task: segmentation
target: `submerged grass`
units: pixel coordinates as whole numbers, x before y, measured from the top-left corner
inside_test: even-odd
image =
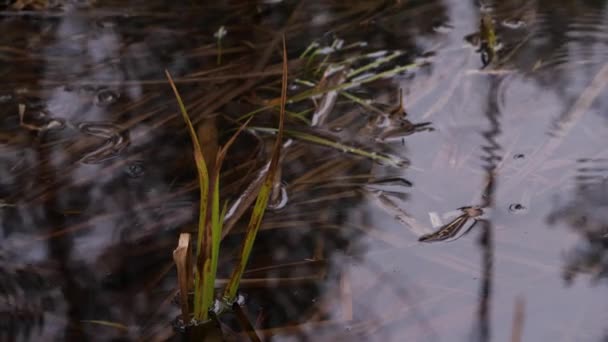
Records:
[[[393,155],[369,151],[329,139],[318,135],[294,130],[285,130],[284,134],[290,137],[319,145],[328,147],[347,153],[370,159],[387,165],[399,167],[406,165],[408,160]],[[277,133],[279,129],[264,127],[251,127],[252,130],[268,133]]]
[[[403,72],[420,67],[423,64],[415,62],[409,64],[396,66],[389,70],[378,73],[370,73],[369,75],[363,74],[358,78],[349,80],[349,82],[341,83],[332,87],[322,88],[314,88],[303,91],[289,98],[287,103],[291,104],[322,95],[332,91],[340,91],[345,90],[385,78],[391,78]],[[270,100],[268,109],[278,105],[277,100]],[[377,67],[376,62],[371,63],[372,67]]]

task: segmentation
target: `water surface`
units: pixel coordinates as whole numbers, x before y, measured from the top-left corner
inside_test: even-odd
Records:
[[[608,153],[605,146],[608,136],[605,96],[608,77],[605,1],[443,1],[239,1],[217,4],[211,2],[19,1],[0,4],[0,157],[0,295],[1,337],[10,340],[177,340],[172,325],[180,310],[175,299],[176,278],[171,256],[180,232],[195,231],[197,200],[196,175],[187,133],[163,73],[166,68],[173,74],[196,124],[216,118],[222,143],[245,114],[258,111],[251,127],[276,127],[276,112],[266,106],[280,94],[280,33],[285,34],[290,62],[289,95],[293,98],[323,81],[335,90],[289,104],[288,129],[324,138],[331,147],[297,138],[286,150],[281,170],[285,201],[267,214],[241,289],[250,321],[265,340],[452,341],[603,341],[607,338],[605,290]],[[269,157],[269,131],[251,129],[238,140],[225,165],[222,197],[234,203]],[[418,238],[450,222],[464,206],[482,206],[484,214],[472,229],[454,241],[418,242]],[[246,222],[241,219],[222,243],[219,288],[229,275]],[[498,41],[495,58],[484,66],[478,44],[481,18],[490,18]],[[222,325],[227,340],[247,340],[229,318]],[[221,26],[228,32],[218,41]]]

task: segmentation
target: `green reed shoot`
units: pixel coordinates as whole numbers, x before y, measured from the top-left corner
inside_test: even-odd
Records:
[[[208,309],[212,303],[208,302],[210,297],[208,293],[208,289],[199,291],[206,284],[213,284],[215,280],[214,276],[211,272],[211,242],[208,237],[211,233],[206,224],[207,220],[208,197],[210,181],[208,171],[196,133],[180,95],[171,76],[167,70],[164,70],[175,95],[183,118],[188,128],[194,151],[194,156],[198,177],[200,193],[199,218],[197,239],[196,242],[196,252],[194,278],[194,317],[198,320],[206,320],[208,317]]]
[[[221,234],[226,206],[220,211],[219,183],[221,166],[228,150],[249,121],[244,124],[219,151],[216,157],[215,166],[210,176],[194,127],[170,74],[166,70],[166,75],[177,99],[183,118],[187,125],[194,149],[194,155],[199,182],[200,194],[199,218],[196,251],[196,263],[194,271],[194,319],[198,321],[206,321],[209,317],[209,311],[213,304],[215,284],[220,248]],[[209,208],[209,193],[211,193],[211,205]]]
[[[287,86],[288,80],[287,55],[286,50],[285,39],[283,36],[283,65],[282,86],[280,107],[279,124],[277,131],[277,136],[273,148],[270,165],[264,182],[260,189],[248,224],[246,236],[242,246],[238,262],[230,277],[223,296],[224,301],[230,303],[234,302],[241,279],[247,264],[266,209],[275,179],[275,175],[278,169],[281,151],[285,112],[285,107],[287,99]]]

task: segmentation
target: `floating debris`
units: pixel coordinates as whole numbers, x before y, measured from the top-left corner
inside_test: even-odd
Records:
[[[419,238],[419,242],[432,242],[450,240],[456,240],[465,235],[477,224],[479,216],[483,215],[484,211],[481,207],[473,206],[465,207],[459,208],[462,214],[447,224],[443,226],[433,233],[424,235]],[[467,223],[470,222],[470,218],[474,221],[467,227]]]
[[[514,203],[509,205],[509,211],[513,213],[521,213],[526,211],[527,209],[526,207],[521,204],[517,203]]]
[[[95,164],[103,162],[116,157],[129,146],[129,138],[123,133],[121,133],[121,128],[111,123],[103,123],[83,122],[85,123],[80,123],[76,126],[80,131],[86,135],[104,139],[105,141],[102,145],[85,154],[81,159],[81,162],[87,164]]]

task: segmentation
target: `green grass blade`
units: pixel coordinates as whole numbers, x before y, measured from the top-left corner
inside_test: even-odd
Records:
[[[285,41],[283,36],[283,67],[282,86],[280,110],[279,121],[279,126],[277,130],[277,135],[273,149],[270,165],[267,175],[258,195],[248,224],[246,237],[242,247],[238,263],[233,271],[225,290],[223,299],[229,303],[234,302],[240,282],[248,261],[267,206],[274,180],[279,164],[280,156],[281,152],[287,94],[288,73],[287,66],[287,55]]]
[[[169,72],[165,70],[166,76],[175,95],[183,118],[188,128],[194,151],[194,157],[196,165],[200,191],[199,221],[196,248],[196,263],[194,275],[195,280],[194,317],[199,320],[206,320],[208,316],[209,303],[204,303],[202,293],[199,289],[207,282],[209,274],[205,274],[206,267],[205,267],[211,256],[204,252],[210,250],[207,246],[209,241],[204,239],[207,227],[206,223],[208,202],[209,184],[210,184],[208,171],[194,127],[190,119],[184,104]]]
[[[202,297],[202,301],[207,311],[212,307],[214,299],[215,281],[219,257],[221,229],[220,209],[219,188],[219,180],[220,172],[218,167],[214,177],[214,183],[211,203],[210,242],[209,249],[210,260],[208,266],[206,260],[205,264],[206,276],[203,284]]]
[[[224,146],[219,151],[216,156],[215,166],[213,170],[212,178],[213,186],[210,191],[212,194],[211,201],[209,229],[205,231],[206,237],[205,241],[210,241],[210,243],[205,245],[205,255],[210,256],[204,260],[204,275],[200,297],[204,313],[203,318],[212,307],[215,299],[215,281],[217,273],[223,223],[227,205],[220,212],[220,178],[222,165],[228,150],[251,120],[249,120],[241,126]],[[197,291],[195,290],[195,296]]]
[[[381,115],[385,115],[386,113],[379,109],[368,103],[364,100],[351,94],[350,93],[345,91],[341,91],[339,94],[367,109]]]
[[[267,206],[271,188],[273,183],[271,179],[268,176],[267,179],[260,190],[247,229],[247,233],[241,252],[239,261],[231,276],[224,293],[224,300],[230,303],[234,301],[243,274],[245,269],[262,220]],[[271,175],[270,171],[267,175]]]

